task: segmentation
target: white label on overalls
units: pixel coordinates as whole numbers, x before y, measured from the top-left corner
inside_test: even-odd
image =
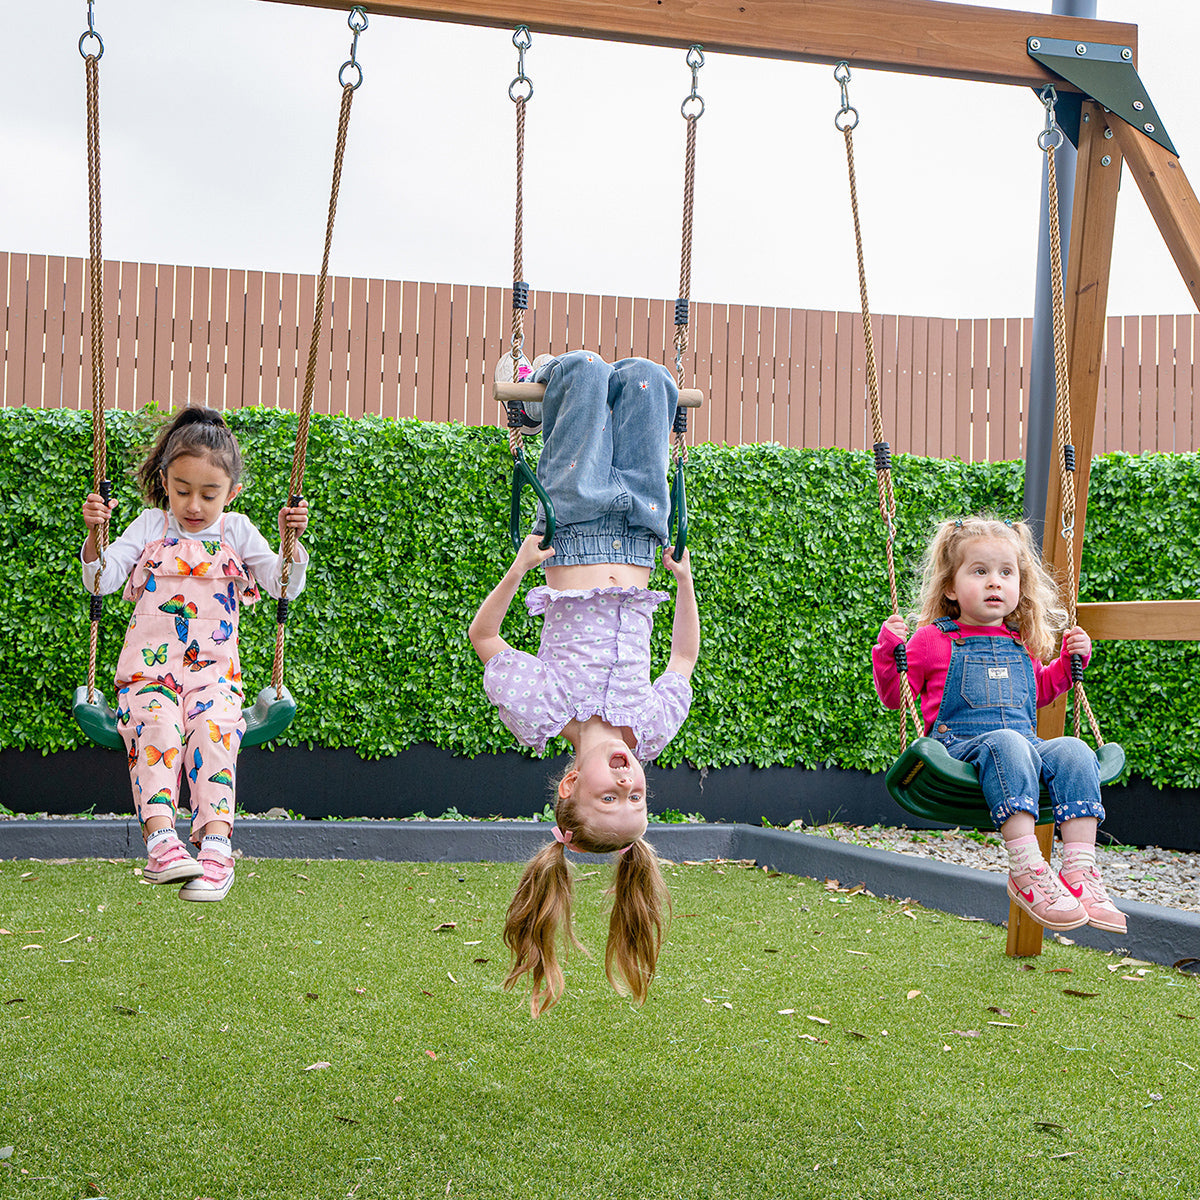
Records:
[[[988,676],[992,679],[1005,679],[1009,678],[1009,671],[1007,667],[992,667],[988,669]]]

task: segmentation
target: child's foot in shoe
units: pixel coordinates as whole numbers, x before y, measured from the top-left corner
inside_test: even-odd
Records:
[[[149,883],[162,884],[195,879],[203,873],[203,868],[190,854],[173,829],[150,835],[147,844],[148,860],[141,877]]]
[[[1118,910],[1109,897],[1098,871],[1093,867],[1086,868],[1065,869],[1059,872],[1059,879],[1070,895],[1080,903],[1087,913],[1088,924],[1097,929],[1124,934],[1127,930],[1126,916]]]
[[[206,834],[202,837],[199,860],[204,875],[184,885],[179,892],[180,899],[191,901],[220,901],[226,896],[234,880],[234,863],[230,838],[217,834]]]
[[[1010,898],[1024,911],[1045,928],[1055,931],[1068,931],[1088,923],[1088,913],[1079,900],[1070,894],[1047,864],[1043,863],[1036,870],[1009,874],[1007,889]]]
[[[201,851],[199,863],[203,874],[187,883],[180,889],[179,895],[180,899],[190,901],[221,901],[228,893],[234,880],[234,861],[216,853]]]

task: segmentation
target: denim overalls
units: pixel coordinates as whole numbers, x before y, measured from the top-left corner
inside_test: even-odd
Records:
[[[543,446],[536,472],[553,503],[558,527],[553,541],[555,566],[594,563],[625,563],[653,567],[657,549],[667,541],[669,506],[667,467],[669,434],[678,400],[677,384],[664,366],[642,359],[625,359],[611,365],[592,351],[572,351],[539,366],[532,379],[547,386],[542,406]],[[533,532],[544,531],[544,518],[540,510]]]
[[[1083,741],[1070,736],[1044,740],[1036,736],[1036,679],[1031,657],[1016,636],[965,635],[953,619],[943,618],[933,623],[951,641],[951,654],[939,710],[930,733],[955,758],[977,767],[983,793],[997,828],[1016,812],[1038,813],[1039,781],[1045,784],[1051,798],[1056,824],[1075,817],[1105,817],[1100,799],[1098,762],[1094,753]]]

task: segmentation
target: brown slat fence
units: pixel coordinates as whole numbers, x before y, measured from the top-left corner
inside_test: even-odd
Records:
[[[261,404],[294,410],[300,398],[311,330],[315,277],[255,271],[109,261],[104,264],[107,404],[129,410],[154,400],[164,407],[191,402],[227,408]],[[489,395],[492,370],[507,347],[512,293],[501,287],[333,277],[327,293],[326,326],[313,401],[316,412],[491,424],[500,416]],[[694,302],[685,373],[708,398],[691,423],[693,440],[730,443],[777,442],[788,446],[865,448],[870,440],[861,318],[858,314]],[[1021,457],[1031,326],[1030,319],[951,319],[879,315],[873,325],[886,431],[896,451],[968,460]],[[1200,346],[1200,315],[1109,317],[1095,450],[1188,451],[1200,446],[1195,355]],[[2,406],[83,407],[90,405],[90,348],[85,259],[0,252],[0,286],[6,291]],[[612,359],[633,355],[672,362],[673,300],[542,292],[535,295],[525,322],[527,354],[587,346]]]

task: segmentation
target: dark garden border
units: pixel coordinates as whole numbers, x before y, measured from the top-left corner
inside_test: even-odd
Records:
[[[856,846],[823,836],[735,824],[654,825],[647,836],[661,856],[678,861],[716,859],[751,860],[763,868],[816,879],[837,878],[844,887],[861,883],[876,895],[911,899],[928,907],[1001,925],[1007,918],[1008,902],[1003,875],[893,852]],[[447,862],[522,861],[547,842],[549,828],[544,823],[505,821],[311,821],[247,819],[236,825],[236,843],[244,854],[257,857]],[[142,840],[134,819],[61,820],[45,819],[0,821],[0,858],[136,858],[142,855]],[[1085,927],[1071,932],[1073,942],[1103,951],[1122,952],[1147,961],[1170,965],[1184,958],[1200,957],[1200,914],[1126,901],[1129,929],[1126,935],[1113,935]]]

